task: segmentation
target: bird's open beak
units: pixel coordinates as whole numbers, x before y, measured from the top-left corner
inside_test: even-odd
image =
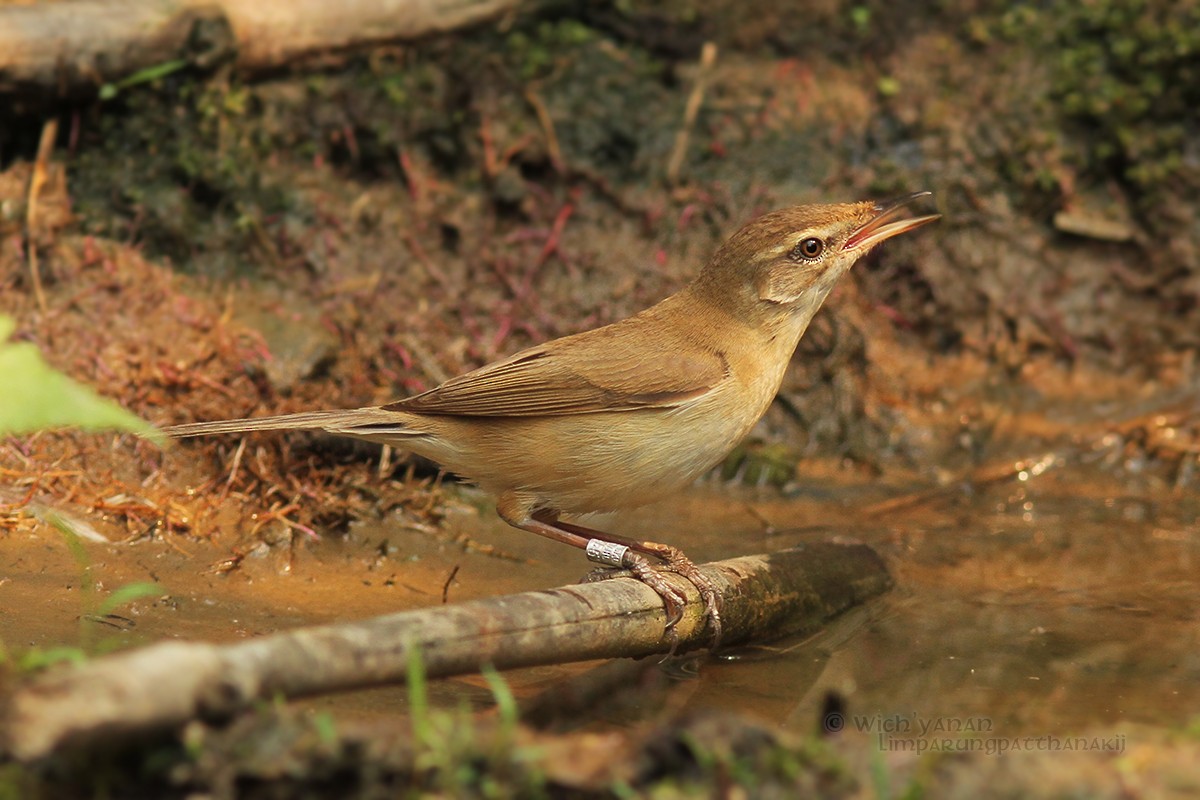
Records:
[[[930,191],[922,191],[894,200],[877,203],[875,207],[877,214],[851,234],[843,246],[843,250],[869,248],[889,238],[914,229],[940,218],[940,214],[906,218],[898,220],[894,218],[915,200],[932,195]]]

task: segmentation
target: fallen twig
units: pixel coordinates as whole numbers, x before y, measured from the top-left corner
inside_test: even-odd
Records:
[[[49,175],[49,160],[56,140],[58,127],[57,119],[51,117],[43,126],[29,188],[26,212],[26,237],[31,281],[38,307],[43,314],[48,310],[41,280],[38,259],[37,220],[38,203],[41,190]]]
[[[694,85],[686,103],[683,123],[676,135],[674,146],[667,165],[666,176],[670,184],[677,183],[687,150],[691,132],[703,101],[712,68],[716,60],[718,49],[714,42],[707,42],[703,45],[699,66]]]
[[[240,69],[251,72],[277,69],[304,57],[430,36],[483,22],[516,10],[520,0],[349,0],[339,3],[314,0],[169,0],[150,3],[139,0],[66,0],[54,3],[0,4],[0,92],[16,90],[35,93],[89,90],[111,95],[133,76],[155,75],[191,64],[204,68],[234,60]]]

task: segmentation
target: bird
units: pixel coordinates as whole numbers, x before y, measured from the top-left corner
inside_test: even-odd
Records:
[[[919,192],[888,201],[797,205],[770,212],[749,222],[723,243],[691,282],[674,294],[635,315],[607,325],[542,343],[448,380],[425,392],[380,406],[184,424],[163,428],[172,437],[282,430],[314,430],[382,443],[423,456],[496,496],[497,515],[512,526],[584,550],[589,560],[643,581],[662,597],[668,633],[681,618],[687,597],[662,574],[675,571],[696,586],[703,603],[714,649],[721,638],[720,596],[715,586],[677,546],[616,535],[562,519],[570,516],[638,507],[685,488],[720,462],[746,436],[772,403],[802,335],[836,283],[852,265],[881,242],[939,219],[941,215],[905,216],[910,205],[932,193]]]

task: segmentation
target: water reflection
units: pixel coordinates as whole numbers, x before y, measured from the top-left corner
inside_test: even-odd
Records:
[[[1155,499],[1117,494],[1114,487],[1078,482],[1079,476],[1062,474],[1050,480],[1015,481],[973,497],[916,506],[876,527],[863,529],[843,514],[833,514],[825,532],[779,533],[775,542],[783,546],[818,535],[856,535],[884,553],[898,583],[892,594],[842,619],[820,635],[773,651],[771,657],[720,659],[703,669],[703,702],[753,712],[786,728],[808,733],[817,725],[828,696],[844,698],[848,725],[885,717],[936,720],[988,720],[1005,736],[1052,734],[1121,722],[1184,725],[1200,706],[1200,582],[1197,570],[1200,547],[1196,503],[1190,498]],[[774,506],[765,514],[777,521],[786,510]]]

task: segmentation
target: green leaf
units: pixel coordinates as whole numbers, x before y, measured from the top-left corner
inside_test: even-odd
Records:
[[[434,739],[433,727],[430,718],[425,670],[419,647],[415,642],[410,645],[407,668],[407,681],[409,700],[409,711],[412,723],[413,736],[419,746],[427,748],[432,747]]]
[[[110,100],[115,98],[121,90],[160,79],[188,66],[189,61],[181,59],[167,61],[143,69],[115,82],[102,84],[99,91],[100,100]]]
[[[5,379],[0,384],[0,435],[27,433],[51,428],[74,427],[86,430],[115,430],[132,432],[163,446],[166,438],[152,426],[86,386],[78,383],[51,368],[33,344],[7,342],[16,325],[10,318],[0,315],[0,373]]]
[[[183,59],[175,59],[147,67],[117,81],[116,86],[120,88],[126,88],[160,79],[182,69],[188,65],[188,61]]]
[[[509,736],[513,735],[517,726],[519,714],[518,706],[510,687],[496,669],[490,664],[486,664],[481,668],[481,673],[491,690],[496,703],[502,728]]]
[[[327,711],[319,711],[313,715],[311,722],[321,744],[331,748],[337,745],[339,740],[338,738],[336,721],[332,714]]]

